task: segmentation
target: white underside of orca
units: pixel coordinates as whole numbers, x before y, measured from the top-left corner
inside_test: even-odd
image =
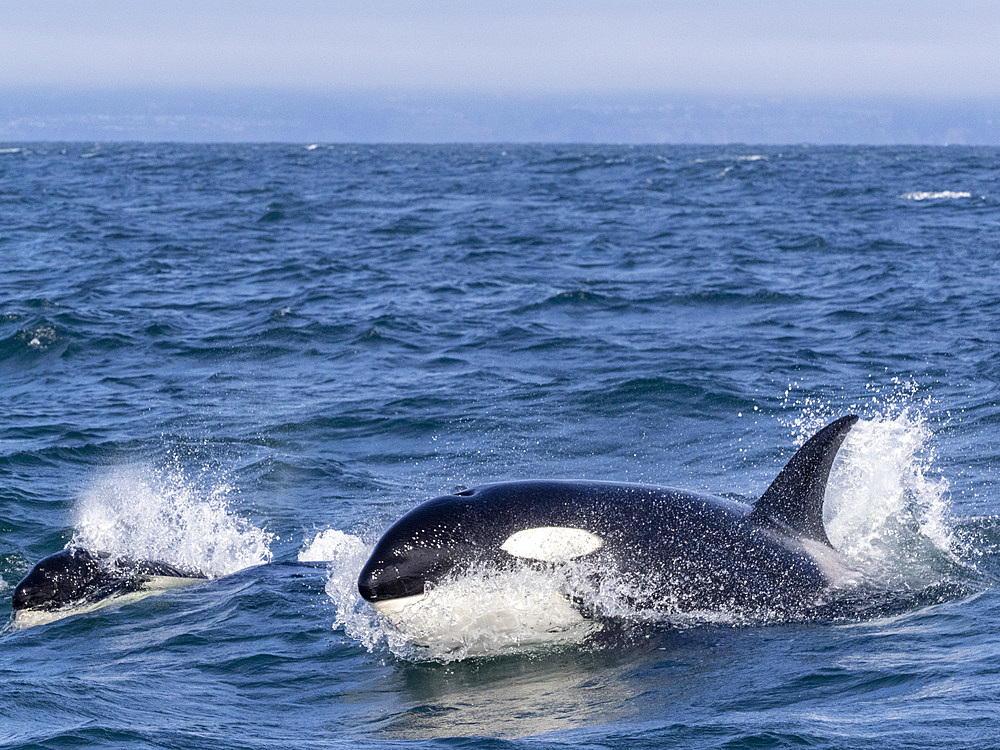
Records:
[[[502,578],[493,578],[485,589],[480,579],[458,580],[433,588],[422,594],[372,603],[375,609],[408,643],[437,655],[461,653],[462,657],[479,654],[493,654],[529,646],[579,642],[600,625],[583,617],[561,591],[527,587],[515,576],[506,586]]]
[[[111,607],[117,607],[133,603],[154,595],[164,593],[170,590],[203,581],[205,579],[171,576],[150,576],[140,590],[122,594],[109,596],[94,602],[88,602],[51,610],[35,609],[25,609],[14,612],[8,626],[12,630],[20,630],[57,621],[64,618]]]
[[[428,596],[424,593],[417,595],[386,600],[372,603],[377,612],[391,621],[395,621],[399,619],[415,605],[422,601]]]

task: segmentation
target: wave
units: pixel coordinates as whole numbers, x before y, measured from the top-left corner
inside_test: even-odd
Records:
[[[517,308],[512,312],[516,315],[553,309],[567,308],[571,312],[588,309],[613,311],[623,309],[626,305],[626,301],[619,297],[593,292],[583,289],[577,289],[553,294],[538,302],[526,304]]]
[[[23,355],[38,354],[52,350],[58,353],[65,349],[68,344],[66,338],[62,336],[55,325],[43,321],[21,328],[8,337],[0,340],[0,360]]]

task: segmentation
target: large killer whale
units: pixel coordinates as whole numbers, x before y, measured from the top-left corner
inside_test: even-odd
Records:
[[[12,597],[12,615],[14,624],[22,627],[43,623],[110,604],[128,597],[134,598],[206,578],[201,572],[182,569],[159,561],[126,558],[76,547],[69,547],[43,559],[17,584]]]
[[[594,481],[513,481],[481,486],[428,500],[403,516],[384,533],[358,576],[359,594],[390,620],[399,620],[438,586],[465,570],[494,566],[501,570],[519,565],[551,567],[584,560],[590,575],[612,577],[629,590],[630,603],[643,608],[664,608],[672,612],[741,608],[772,610],[803,607],[819,598],[847,569],[829,542],[823,521],[823,503],[828,478],[836,453],[858,417],[849,414],[824,427],[800,448],[753,506],[742,502],[670,488]]]

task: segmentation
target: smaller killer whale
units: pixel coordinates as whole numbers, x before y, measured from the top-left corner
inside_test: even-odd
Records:
[[[517,481],[485,485],[429,500],[404,515],[384,533],[358,576],[359,594],[390,620],[400,622],[443,581],[457,572],[494,567],[501,570],[520,564],[551,566],[574,560],[587,561],[591,574],[625,584],[631,605],[677,612],[728,609],[780,611],[808,606],[848,569],[830,544],[823,522],[823,504],[828,477],[837,451],[859,417],[849,414],[824,427],[800,448],[754,505],[671,488],[592,481]]]
[[[17,584],[12,599],[13,624],[23,627],[43,623],[110,604],[128,595],[148,595],[156,591],[207,578],[204,574],[179,568],[159,561],[131,559],[71,546],[43,559]]]

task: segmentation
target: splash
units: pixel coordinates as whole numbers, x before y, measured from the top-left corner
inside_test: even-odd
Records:
[[[325,589],[335,608],[334,629],[342,628],[348,636],[356,640],[371,651],[386,644],[386,633],[374,611],[360,596],[357,587],[358,576],[368,557],[373,546],[365,543],[360,537],[348,534],[338,529],[328,529],[317,534],[299,554],[298,559],[303,562],[329,561],[328,579]]]
[[[298,555],[298,561],[303,562],[318,562],[344,560],[353,561],[357,559],[361,559],[361,564],[357,566],[359,572],[369,552],[368,546],[358,537],[347,534],[337,529],[327,529],[317,534]]]
[[[176,464],[167,467],[137,466],[117,467],[98,478],[78,502],[75,514],[75,533],[70,544],[126,557],[158,560],[185,569],[197,570],[211,577],[226,575],[251,566],[269,562],[271,535],[234,513],[230,502],[235,493],[233,486],[205,474],[193,476]]]
[[[954,539],[948,520],[948,481],[933,472],[933,450],[928,446],[933,435],[922,416],[908,409],[898,414],[860,421],[848,436],[834,465],[828,485],[824,519],[831,542],[851,561],[880,578],[895,583],[916,584],[933,581],[940,575],[941,564],[953,558]]]
[[[959,561],[956,552],[956,541],[950,521],[949,484],[935,469],[934,436],[924,412],[932,406],[930,400],[920,398],[916,383],[895,378],[887,394],[873,386],[867,401],[848,408],[862,417],[848,434],[834,462],[827,487],[823,520],[830,540],[852,566],[892,589],[921,587],[940,582],[943,575]],[[800,443],[840,411],[821,399],[806,398],[799,402],[794,416],[784,422],[796,432]]]

